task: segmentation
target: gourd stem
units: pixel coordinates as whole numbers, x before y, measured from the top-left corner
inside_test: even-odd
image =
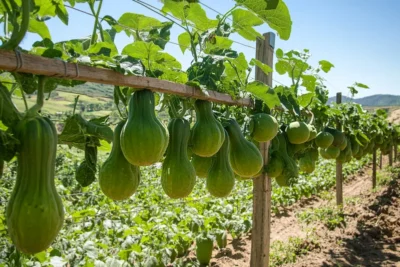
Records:
[[[27,116],[35,116],[40,110],[43,106],[44,102],[44,90],[45,84],[47,77],[41,76],[39,76],[38,87],[37,93],[37,97],[36,104],[29,109],[27,113]]]
[[[74,103],[72,115],[74,115],[76,110],[76,108],[79,98],[80,95],[77,95],[75,98]]]
[[[4,33],[5,37],[8,37],[8,14],[6,11],[4,14]]]
[[[103,0],[100,0],[99,3],[98,7],[97,12],[95,12],[94,7],[94,1],[93,3],[89,3],[90,8],[92,12],[95,17],[95,21],[92,34],[90,45],[91,43],[91,45],[95,43],[95,39],[98,23],[99,25],[99,16],[102,5]],[[102,37],[101,36],[103,42],[104,41]],[[101,34],[102,36],[102,33]]]
[[[29,26],[30,14],[30,0],[23,0],[22,3],[22,19],[20,27],[15,27],[17,25],[12,25],[14,26],[13,32],[10,39],[6,43],[2,45],[1,49],[8,49],[13,50],[11,49],[16,49],[24,37],[27,31]],[[5,2],[4,0],[3,3]]]
[[[21,93],[23,100],[25,108],[25,111],[28,111],[29,108],[27,102],[25,94],[23,90],[22,89],[21,87]]]

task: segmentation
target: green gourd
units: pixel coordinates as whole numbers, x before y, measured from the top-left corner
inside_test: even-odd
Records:
[[[253,139],[258,142],[266,142],[272,140],[276,135],[278,131],[279,127],[279,126],[276,119],[270,115],[268,114],[263,113],[259,113],[254,115],[253,115],[250,122],[249,127],[250,134]]]
[[[216,155],[212,165],[208,173],[206,181],[206,186],[211,195],[218,197],[224,197],[228,196],[234,187],[235,181],[235,175],[230,165],[229,158],[229,138],[226,132],[225,140],[223,144],[220,149]]]
[[[228,134],[229,138],[229,160],[232,168],[234,172],[238,175],[243,178],[251,178],[255,176],[260,172],[263,167],[263,159],[261,154],[259,150],[254,143],[247,140],[244,136],[238,124],[235,119],[230,119],[229,122],[225,128]]]
[[[333,144],[334,139],[333,135],[328,132],[323,131],[319,133],[318,134],[315,140],[315,143],[318,147],[323,148],[327,148]]]
[[[327,132],[328,132],[333,135],[334,139],[332,145],[333,146],[340,148],[346,140],[346,137],[344,133],[339,130],[338,130],[334,128],[327,127],[323,130]]]
[[[180,118],[173,118],[168,125],[169,135],[169,144],[163,164],[161,178],[162,187],[167,195],[172,198],[183,198],[188,196],[192,192],[196,179],[196,172],[187,155],[187,148],[190,135],[190,126],[187,120]]]
[[[212,165],[214,157],[201,157],[195,154],[193,154],[192,157],[191,162],[195,169],[197,177],[204,178],[206,178],[209,171]]]
[[[304,172],[305,173],[312,173],[315,169],[315,162],[312,160],[311,155],[309,152],[308,154],[305,154],[301,159],[300,157],[299,163],[299,167],[300,171]]]
[[[99,182],[102,192],[108,197],[114,200],[124,200],[129,198],[136,192],[140,179],[139,167],[130,164],[123,155],[120,145],[120,133],[126,121],[121,121],[116,127],[114,131],[114,138],[111,152],[99,172]]]
[[[267,164],[266,169],[267,176],[271,178],[280,176],[282,174],[285,164],[284,160],[283,159],[277,151],[273,151],[271,155]]]
[[[139,166],[147,166],[155,163],[161,160],[168,146],[168,133],[165,127],[157,118],[155,114],[155,104],[154,93],[149,90],[145,89],[143,90],[135,91],[130,98],[128,119],[125,124],[121,132],[120,142],[122,151],[125,157],[132,165]]]
[[[191,131],[191,135],[190,139],[193,153],[199,156],[204,157],[210,157],[214,155],[218,152],[224,141],[225,136],[224,129],[222,125],[214,116],[212,110],[212,105],[209,101],[201,100],[196,100],[194,105],[196,113],[196,121]]]
[[[289,124],[286,129],[287,136],[290,143],[295,144],[301,144],[307,142],[310,136],[310,131],[307,124],[303,122],[296,121]]]
[[[18,164],[16,182],[6,210],[6,217],[9,235],[18,250],[28,254],[34,254],[47,249],[55,239],[59,232],[63,224],[64,216],[64,211],[61,199],[56,190],[54,182],[55,174],[55,166],[57,143],[57,133],[54,125],[49,119],[40,117],[22,119],[17,126],[16,131],[16,136],[20,142],[17,156]]]
[[[213,246],[213,238],[205,233],[202,234],[196,237],[196,257],[200,264],[208,266],[212,256]]]

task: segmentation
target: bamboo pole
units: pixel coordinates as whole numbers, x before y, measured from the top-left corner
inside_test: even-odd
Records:
[[[221,93],[214,91],[210,91],[203,92],[201,89],[186,85],[149,77],[127,75],[108,69],[83,65],[79,64],[67,63],[59,59],[53,59],[22,53],[16,53],[13,51],[0,49],[0,70],[12,71],[62,78],[64,79],[77,80],[105,84],[124,86],[135,88],[146,88],[156,92],[172,94],[181,96],[207,100],[217,103],[240,106],[252,106],[253,104],[250,98],[237,99],[233,99],[230,95]]]
[[[262,173],[259,177],[253,179],[253,218],[252,239],[251,256],[250,267],[268,267],[269,265],[271,221],[271,197],[272,191],[271,180],[266,173]],[[273,60],[275,41],[275,33],[266,33],[263,40],[258,39],[256,46],[256,58],[262,62],[272,67],[273,65]],[[266,76],[260,69],[256,68],[256,80],[263,82],[272,87],[272,73]],[[260,143],[260,150],[263,156],[264,164],[265,166],[268,162],[268,150],[270,142]]]

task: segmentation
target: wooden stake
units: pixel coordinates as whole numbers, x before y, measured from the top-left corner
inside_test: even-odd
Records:
[[[379,166],[381,170],[382,168],[382,163],[383,159],[382,150],[380,153],[380,161]]]
[[[389,158],[389,166],[393,166],[393,147],[394,146],[390,145]]]
[[[108,69],[100,68],[77,64],[67,63],[61,60],[42,57],[23,53],[17,54],[13,51],[5,50],[0,49],[0,70],[13,71],[61,78],[73,80],[77,80],[105,84],[124,86],[135,88],[146,88],[153,91],[206,100],[223,104],[242,106],[253,106],[252,102],[249,98],[235,100],[229,95],[220,93],[215,91],[207,91],[207,95],[198,88],[192,87],[184,84],[180,84],[155,78],[127,75]]]
[[[343,183],[342,164],[337,160],[336,160],[336,202],[338,206],[342,206],[343,204]],[[336,102],[337,104],[341,104],[342,102],[342,93],[338,92],[336,96]],[[341,131],[342,130],[342,126],[340,122],[338,120],[337,123],[337,129]]]
[[[253,218],[252,239],[251,256],[250,267],[269,267],[270,238],[271,206],[271,192],[272,194],[271,179],[264,173],[260,176],[253,179]],[[263,40],[258,39],[256,46],[256,58],[262,62],[272,67],[273,61],[275,37],[275,33],[266,33]],[[256,80],[263,82],[272,87],[272,74],[266,76],[260,69],[256,68]],[[268,154],[269,142],[265,143],[260,143],[260,150],[263,156],[264,164],[265,166],[268,162]]]
[[[373,154],[373,159],[372,161],[373,165],[372,172],[372,188],[374,189],[376,188],[377,176],[376,178],[377,172],[377,151],[378,150],[374,149]]]

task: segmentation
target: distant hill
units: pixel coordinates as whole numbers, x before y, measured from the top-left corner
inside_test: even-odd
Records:
[[[342,98],[342,102],[354,102],[360,104],[364,106],[400,106],[400,96],[398,95],[392,95],[376,94],[378,95],[374,95],[361,98],[357,98],[353,99],[343,96]],[[336,101],[336,97],[333,97],[329,98],[328,103],[331,103]]]

